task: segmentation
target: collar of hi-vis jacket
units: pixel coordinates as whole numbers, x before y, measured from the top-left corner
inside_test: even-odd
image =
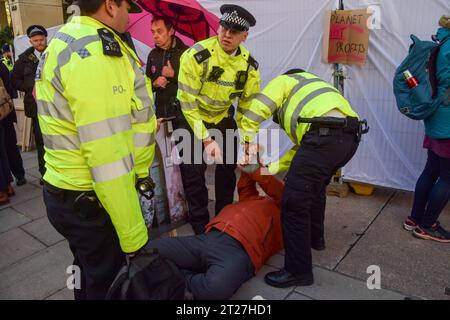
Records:
[[[237,61],[241,59],[247,59],[250,54],[242,44],[240,45],[239,46],[235,54],[231,55],[224,51],[220,44],[218,36],[215,36],[206,41],[208,42],[203,45],[205,45],[205,49],[208,49],[211,54],[211,49],[213,49],[217,51],[217,56],[218,54],[219,58],[228,59],[233,61]],[[244,57],[244,53],[245,55],[247,57]]]
[[[124,42],[120,36],[117,31],[105,24],[91,17],[87,16],[75,16],[77,17],[73,17],[70,23],[86,25],[90,26],[98,30],[104,28],[114,34],[114,38],[118,41],[121,47],[125,49],[130,56],[137,62],[140,67],[142,64],[140,60],[134,50],[132,50],[126,42]]]

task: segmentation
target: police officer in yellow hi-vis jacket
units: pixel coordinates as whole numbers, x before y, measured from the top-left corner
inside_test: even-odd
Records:
[[[75,299],[103,299],[108,289],[126,258],[126,254],[132,257],[148,242],[148,232],[141,212],[136,186],[145,183],[154,154],[156,119],[154,115],[151,85],[140,66],[140,62],[125,31],[128,21],[128,11],[139,9],[133,1],[121,0],[78,0],[82,15],[74,18],[57,32],[43,56],[36,74],[36,87],[39,121],[44,136],[46,171],[44,178],[44,198],[50,223],[68,240],[74,259],[74,264],[81,269],[81,282],[75,291]]]
[[[237,156],[237,140],[233,139],[233,144],[227,146],[225,133],[228,128],[228,139],[237,128],[233,103],[238,98],[238,105],[236,119],[239,124],[244,111],[249,108],[251,100],[260,89],[260,75],[258,69],[258,64],[248,51],[241,43],[247,39],[249,27],[256,25],[256,19],[245,9],[236,5],[223,5],[220,10],[222,14],[218,35],[197,43],[190,49],[185,52],[181,57],[177,97],[180,103],[182,114],[178,122],[178,128],[188,129],[191,133],[190,150],[191,156],[186,156],[186,150],[180,151],[183,161],[181,168],[182,178],[190,213],[190,222],[196,234],[202,233],[205,225],[209,222],[208,206],[208,192],[206,187],[204,174],[206,169],[206,165],[201,155],[196,162],[194,144],[203,145],[210,159],[216,159],[215,184],[216,205],[215,210],[217,215],[224,206],[233,202],[233,195],[236,183],[235,171]],[[219,130],[223,143],[219,143],[212,138],[211,128]]]
[[[263,121],[272,117],[287,134],[296,146],[296,153],[289,153],[286,157],[291,156],[291,164],[285,180],[281,211],[282,226],[285,249],[285,267],[279,271],[268,273],[264,279],[270,286],[281,287],[311,285],[313,281],[311,247],[317,250],[325,250],[324,231],[324,217],[326,201],[326,188],[333,174],[351,159],[358,147],[360,136],[363,131],[362,124],[346,99],[333,86],[314,75],[299,69],[294,69],[273,79],[253,101],[249,110],[245,113],[241,122],[242,138],[247,142],[253,142],[255,134]],[[304,121],[316,123],[299,123],[299,117]],[[251,146],[247,149],[255,149]]]

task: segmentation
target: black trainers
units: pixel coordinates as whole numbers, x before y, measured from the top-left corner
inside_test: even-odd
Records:
[[[450,243],[450,233],[443,228],[441,227],[439,222],[437,222],[430,228],[426,228],[419,226],[413,231],[413,235],[418,238],[427,240],[431,240],[443,243]]]
[[[17,186],[21,186],[27,183],[27,181],[25,177],[21,177],[23,178],[16,179],[16,184]]]
[[[321,251],[325,250],[325,241],[323,237],[320,238],[316,240],[311,240],[311,248],[317,251]]]
[[[418,225],[416,221],[412,218],[409,215],[406,220],[405,220],[403,224],[403,228],[408,231],[412,231],[416,229]]]

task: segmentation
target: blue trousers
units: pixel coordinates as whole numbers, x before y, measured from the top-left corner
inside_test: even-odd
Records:
[[[181,270],[185,276],[186,281],[186,285],[196,300],[222,300],[229,299],[240,286],[254,275],[254,267],[247,253],[239,242],[227,234],[216,230],[213,230],[207,233],[194,236],[169,238],[165,238],[152,241],[147,244],[147,249],[151,250],[157,248],[161,255],[175,263]]]
[[[411,216],[421,227],[430,228],[438,219],[442,211],[448,202],[450,195],[450,159],[440,157],[432,151],[428,149],[428,157],[426,165],[416,184],[414,198],[414,202],[411,214]]]

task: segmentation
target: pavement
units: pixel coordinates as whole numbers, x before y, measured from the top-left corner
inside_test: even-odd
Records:
[[[394,300],[415,299],[450,300],[448,293],[450,286],[450,245],[417,239],[402,228],[402,222],[409,212],[412,202],[413,193],[377,188],[372,196],[359,196],[351,193],[347,198],[328,197],[325,222],[327,250],[320,252],[313,251],[315,283],[311,286],[279,289],[265,285],[263,278],[266,273],[282,267],[284,263],[284,250],[272,257],[254,278],[243,284],[233,296],[232,300],[247,300],[255,297],[273,300],[339,300]],[[73,292],[65,287],[69,275],[66,270],[73,260],[67,242],[49,223],[43,202],[35,152],[26,152],[23,156],[28,183],[21,187],[15,187],[16,194],[8,205],[0,206],[0,299],[53,300],[73,300]],[[212,209],[214,202],[213,173],[207,170],[207,181],[210,192],[210,204]],[[442,225],[450,229],[450,206],[446,207],[440,218]],[[381,288],[369,289],[375,282],[372,270],[379,270]],[[188,224],[177,229],[178,236],[194,234]]]

